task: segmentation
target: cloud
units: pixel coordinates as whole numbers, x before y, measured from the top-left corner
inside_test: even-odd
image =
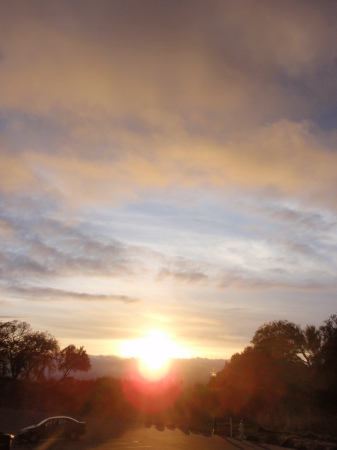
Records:
[[[327,231],[332,230],[337,226],[336,220],[334,216],[330,214],[323,214],[316,211],[305,211],[278,205],[274,206],[270,205],[269,213],[270,217],[276,221],[281,221],[290,226],[315,232],[323,232]]]
[[[158,279],[160,280],[168,277],[176,280],[180,282],[185,281],[189,283],[197,283],[201,281],[207,281],[208,277],[204,274],[200,272],[187,272],[171,271],[167,269],[162,269],[159,274]]]
[[[0,318],[0,320],[4,321],[8,321],[13,320],[13,317],[11,316],[1,315]],[[1,301],[0,304],[3,304],[4,306],[5,302],[3,301]]]
[[[89,294],[84,292],[65,291],[61,289],[32,287],[18,286],[12,286],[7,289],[9,293],[36,301],[67,301],[71,300],[89,302],[121,302],[125,304],[138,303],[139,299],[134,298],[124,295]]]
[[[190,105],[188,112],[201,106],[211,111],[224,102],[233,110],[244,105],[257,92],[262,94],[262,83],[266,84],[266,75],[270,79],[280,71],[293,78],[309,78],[314,68],[331,60],[336,25],[331,19],[335,7],[330,3],[323,6],[311,2],[310,9],[302,1],[295,5],[290,1],[286,9],[263,1],[254,6],[244,2],[216,2],[211,6],[205,2],[185,1],[175,5],[169,4],[158,5],[155,1],[147,2],[146,6],[127,1],[119,4],[104,1],[99,8],[89,2],[59,2],[57,6],[34,1],[29,4],[20,3],[20,15],[12,5],[3,6],[2,35],[3,72],[2,79],[7,85],[16,87],[16,91],[1,96],[2,104],[12,108],[25,106],[31,110],[47,112],[56,107],[65,109],[95,107],[121,112],[146,106],[150,112],[162,104],[168,109]],[[282,104],[280,92],[276,99]],[[269,86],[269,95],[274,89]]]
[[[182,310],[197,321],[188,331],[192,337],[200,324],[200,339],[217,344],[228,337],[223,325],[231,328],[229,316],[238,324],[270,315],[275,297],[295,297],[312,292],[328,296],[335,290],[337,201],[335,106],[337,55],[335,46],[337,6],[335,2],[297,1],[271,2],[183,0],[178,2],[101,1],[99,7],[88,0],[48,2],[19,0],[1,5],[0,26],[0,263],[1,295],[13,298],[13,309],[21,299],[31,307],[30,317],[38,316],[55,327],[55,320],[41,306],[45,298],[62,324],[57,326],[69,337],[85,331],[86,316],[96,323],[89,336],[94,341],[103,319],[105,337],[109,339],[114,328],[124,337],[142,325],[172,324]],[[50,299],[71,305],[77,321],[75,327]],[[261,307],[247,309],[247,298],[263,298]],[[234,332],[235,336],[246,336],[247,331]],[[217,329],[211,327],[216,313]],[[237,315],[229,308],[241,308]]]
[[[235,288],[250,291],[258,290],[256,291],[271,290],[280,290],[306,292],[321,291],[332,290],[336,289],[336,285],[333,281],[329,286],[326,282],[313,281],[310,276],[303,280],[287,280],[284,276],[277,279],[271,279],[266,277],[262,278],[253,274],[247,276],[235,273],[236,272],[224,275],[218,288],[224,289]]]
[[[1,265],[0,276],[3,284],[7,285],[13,283],[17,286],[25,279],[35,280],[34,283],[40,283],[41,278],[52,283],[83,276],[90,277],[129,279],[135,276],[144,275],[149,270],[144,261],[151,257],[153,261],[160,258],[160,254],[140,245],[131,245],[120,242],[108,235],[98,234],[77,223],[67,223],[66,216],[61,220],[49,218],[39,211],[34,217],[34,211],[27,203],[25,217],[22,210],[7,210],[0,213],[1,219],[1,228],[8,238],[0,243],[1,252],[0,257]],[[121,301],[124,297],[119,297]]]
[[[35,178],[33,174],[27,165],[25,161],[18,158],[13,157],[2,154],[0,149],[1,158],[0,177],[0,189],[7,192],[14,194],[20,193],[23,190],[33,187],[35,183]]]
[[[301,2],[288,4],[287,9],[262,1],[253,6],[244,2],[214,2],[212,7],[204,2],[180,2],[176,6],[149,1],[146,7],[128,2],[122,5],[104,1],[100,9],[88,2],[52,5],[34,1],[27,4],[20,1],[20,14],[10,5],[3,6],[0,89],[1,119],[6,126],[2,130],[0,188],[13,195],[27,189],[34,195],[45,195],[59,202],[84,207],[89,204],[111,204],[126,199],[137,199],[154,190],[168,192],[177,189],[234,189],[251,190],[271,196],[296,197],[305,203],[322,204],[336,211],[335,191],[337,182],[333,168],[336,164],[336,137],[312,125],[318,120],[317,101],[325,112],[332,108],[331,101],[336,88],[333,76],[336,52],[332,44],[337,28],[330,18],[335,8],[330,2],[323,6],[312,2],[309,9]],[[321,89],[323,75],[325,90]]]
[[[122,135],[128,130],[117,130],[114,139],[120,149],[118,155],[113,151],[109,158],[105,152],[95,152],[95,158],[76,154],[79,143],[60,154],[51,154],[29,150],[15,158],[4,156],[1,186],[6,193],[17,193],[28,188],[33,195],[46,195],[54,201],[81,207],[96,204],[109,205],[121,201],[138,200],[144,195],[155,191],[169,194],[179,189],[188,190],[194,189],[197,196],[199,190],[224,190],[233,189],[254,192],[267,198],[295,198],[304,205],[322,205],[335,211],[337,204],[333,193],[337,187],[337,180],[334,169],[337,157],[333,150],[334,140],[329,144],[313,131],[309,123],[295,123],[282,120],[273,124],[258,128],[254,131],[230,142],[217,142],[214,136],[203,139],[192,137],[180,131],[173,141],[171,135],[161,134],[155,138],[137,136],[138,141],[137,148],[131,143],[124,143]],[[114,147],[112,141],[108,146]]]

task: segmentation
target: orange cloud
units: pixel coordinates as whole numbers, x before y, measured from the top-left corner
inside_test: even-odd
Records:
[[[243,190],[264,192],[265,195],[295,196],[299,201],[316,202],[335,208],[335,200],[331,193],[335,191],[337,183],[335,171],[337,156],[321,139],[312,132],[308,123],[293,123],[284,120],[269,126],[262,127],[239,140],[221,145],[210,138],[201,140],[180,133],[178,142],[170,142],[170,136],[163,135],[155,139],[145,136],[133,150],[132,145],[123,147],[124,133],[126,142],[130,141],[125,130],[120,130],[122,148],[116,156],[98,152],[94,154],[95,158],[79,154],[77,149],[68,148],[66,153],[54,154],[42,153],[31,150],[15,156],[4,156],[1,168],[1,187],[11,192],[29,188],[40,189],[41,192],[55,193],[66,201],[74,204],[101,203],[109,203],[124,197],[137,197],[154,189],[162,191],[180,188],[226,189],[231,188]],[[75,145],[80,149],[80,140]]]

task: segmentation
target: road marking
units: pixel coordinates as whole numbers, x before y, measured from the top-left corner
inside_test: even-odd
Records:
[[[122,449],[134,449],[149,448],[153,448],[153,446],[151,445],[143,445],[141,444],[137,445],[138,441],[134,441],[136,442],[120,442],[111,444],[105,444],[104,447],[99,447],[100,450],[109,449],[119,448]]]
[[[131,447],[130,446],[126,447],[122,446],[124,447],[118,447],[120,448],[124,448],[122,449],[126,448],[152,448],[154,447],[151,445],[135,445],[137,446],[132,445]],[[117,448],[114,446],[112,447],[108,446],[110,447],[105,447],[103,448],[110,449]],[[100,448],[102,448],[101,446]]]

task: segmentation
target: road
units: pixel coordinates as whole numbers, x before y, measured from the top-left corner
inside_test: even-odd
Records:
[[[12,450],[78,450],[125,450],[129,449],[170,450],[202,450],[206,449],[215,450],[270,450],[279,448],[269,445],[260,445],[244,440],[223,437],[215,435],[199,433],[186,430],[164,428],[160,429],[153,427],[136,427],[128,430],[120,436],[102,441],[90,439],[85,437],[80,439],[76,442],[70,442],[62,440],[54,442],[42,441],[35,445],[25,445],[17,443],[14,438],[12,445]]]

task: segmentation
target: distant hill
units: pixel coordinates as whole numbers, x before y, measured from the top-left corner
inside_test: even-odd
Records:
[[[190,359],[175,359],[171,361],[172,367],[177,375],[177,376],[181,378],[184,384],[207,383],[211,375],[212,371],[217,372],[223,369],[226,359],[192,358]],[[127,359],[112,355],[104,356],[90,355],[92,369],[86,373],[76,372],[75,377],[79,379],[87,379],[105,376],[111,376],[115,378],[126,378],[130,377],[130,367],[135,364],[135,359]]]

